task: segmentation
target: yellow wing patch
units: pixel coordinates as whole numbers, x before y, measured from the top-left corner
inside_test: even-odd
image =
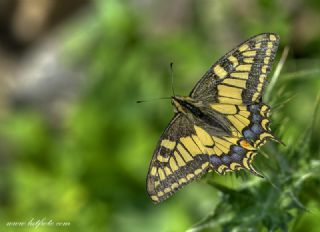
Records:
[[[218,75],[219,78],[223,78],[226,77],[227,73],[226,70],[219,65],[216,65],[214,68],[214,73],[215,71],[216,75]]]

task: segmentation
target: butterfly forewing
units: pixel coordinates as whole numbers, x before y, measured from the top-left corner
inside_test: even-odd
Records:
[[[229,52],[214,64],[199,81],[189,95],[193,98],[207,99],[216,102],[230,104],[250,104],[260,99],[266,83],[266,78],[270,71],[279,43],[279,39],[278,35],[271,33],[265,33],[253,37],[244,42]]]

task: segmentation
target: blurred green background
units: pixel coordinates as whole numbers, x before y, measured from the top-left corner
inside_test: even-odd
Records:
[[[73,0],[68,2],[49,0],[14,1],[6,0],[0,2],[0,225],[1,231],[162,231],[170,232],[197,231],[319,231],[320,226],[319,121],[317,106],[320,82],[320,2],[314,0],[298,1],[263,0],[199,1],[192,0],[164,1]],[[153,151],[160,136],[173,114],[171,103],[165,100],[136,105],[137,100],[171,96],[170,62],[174,62],[175,93],[186,95],[214,61],[241,42],[256,34],[273,31],[281,36],[281,43],[273,70],[281,56],[284,46],[289,46],[289,54],[274,88],[269,90],[270,96],[268,103],[273,108],[272,127],[275,133],[287,146],[282,146],[269,141],[255,160],[255,164],[266,176],[265,180],[244,174],[239,179],[234,175],[220,176],[211,174],[189,185],[161,204],[153,205],[146,192],[145,179]]]

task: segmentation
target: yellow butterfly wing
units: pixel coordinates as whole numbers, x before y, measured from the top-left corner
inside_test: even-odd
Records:
[[[147,190],[152,200],[157,203],[162,201],[190,182],[208,171],[209,167],[209,158],[203,146],[194,131],[193,126],[182,114],[176,114],[162,135],[154,152],[152,160],[151,160],[147,177]]]

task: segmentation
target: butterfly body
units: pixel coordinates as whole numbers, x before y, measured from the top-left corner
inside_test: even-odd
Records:
[[[214,131],[218,135],[231,135],[230,124],[223,114],[221,114],[214,110],[207,110],[211,108],[205,101],[194,99],[190,97],[186,97],[174,96],[172,99],[172,103],[175,107],[175,111],[185,115],[188,119],[190,123],[194,123],[196,125],[201,125],[205,126],[207,130]]]
[[[154,152],[150,165],[147,180],[147,190],[152,200],[157,203],[166,199],[185,185],[200,177],[205,173],[212,170],[219,174],[245,169],[257,176],[262,176],[252,167],[252,161],[259,147],[269,139],[274,139],[269,127],[269,107],[262,100],[262,96],[266,83],[266,78],[270,70],[279,42],[279,37],[272,33],[265,33],[253,37],[239,45],[224,56],[213,65],[209,69],[196,85],[188,96],[172,96],[172,103],[175,110],[175,115],[163,133]]]

